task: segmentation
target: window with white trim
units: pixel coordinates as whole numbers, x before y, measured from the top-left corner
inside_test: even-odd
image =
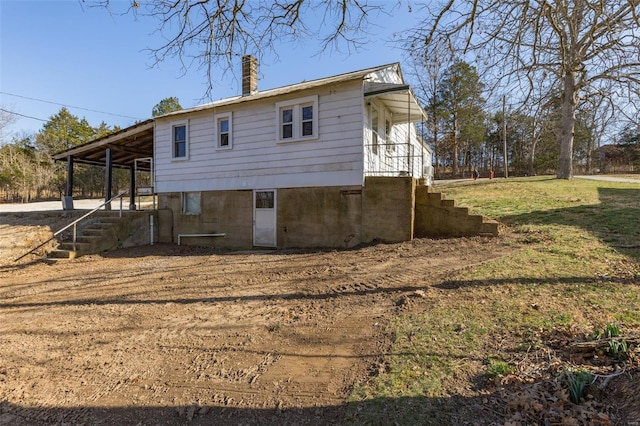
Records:
[[[182,213],[189,215],[199,215],[201,212],[201,192],[182,192]]]
[[[232,114],[230,111],[229,113],[219,114],[215,115],[216,141],[216,147],[219,149],[231,149],[233,145],[232,124]]]
[[[186,121],[182,122],[171,123],[172,153],[172,158],[177,159],[184,159],[188,158],[188,126]]]
[[[277,139],[278,142],[290,142],[318,138],[318,95],[286,101],[276,103]]]

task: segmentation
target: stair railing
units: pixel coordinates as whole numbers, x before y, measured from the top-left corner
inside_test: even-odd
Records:
[[[77,233],[77,224],[86,218],[90,216],[100,209],[106,205],[119,198],[120,200],[119,217],[122,218],[123,204],[123,196],[129,192],[128,190],[125,190],[111,198],[92,210],[54,233],[52,237],[47,240],[14,260],[15,263],[20,260],[26,256],[32,253],[52,240],[60,234],[73,226],[73,251],[76,251]]]

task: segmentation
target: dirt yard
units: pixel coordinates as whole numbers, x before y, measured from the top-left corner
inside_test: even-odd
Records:
[[[0,269],[0,424],[56,424],[329,424],[342,422],[349,390],[380,370],[391,341],[384,328],[396,313],[410,309],[427,309],[425,295],[439,290],[432,286],[456,270],[480,263],[509,251],[509,237],[442,240],[421,239],[399,244],[380,244],[347,251],[279,251],[223,253],[201,248],[167,245],[129,249],[54,263],[30,260],[19,264],[6,263],[7,257],[21,251],[9,242],[9,229],[4,225],[2,237],[6,247],[4,265]]]

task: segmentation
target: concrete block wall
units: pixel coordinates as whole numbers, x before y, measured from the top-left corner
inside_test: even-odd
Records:
[[[362,212],[362,187],[315,187],[313,188],[284,188],[277,191],[278,202],[277,215],[277,236],[278,246],[283,248],[302,247],[337,247],[348,248],[363,243],[361,230]]]
[[[413,210],[416,181],[410,178],[373,177],[365,179],[365,186],[293,188],[282,188],[277,190],[277,216],[276,231],[278,248],[317,247],[347,248],[377,240],[387,242],[404,241],[413,238]],[[188,233],[227,233],[226,237],[201,237],[191,240],[185,240],[185,244],[207,245],[232,249],[247,249],[253,246],[253,191],[201,191],[201,215],[189,215],[181,213],[181,193],[159,194],[159,221],[158,236],[159,242],[177,242],[177,235]]]
[[[413,239],[413,233],[415,180],[411,178],[391,177],[366,177],[364,187],[325,187],[278,189],[278,247],[342,247],[346,248],[373,241],[396,242]]]
[[[376,240],[387,242],[397,242],[411,240],[414,236],[414,217],[415,194],[417,181],[410,177],[366,177],[364,186],[362,204],[362,242],[370,242]]]
[[[428,187],[417,184],[417,180],[410,177],[366,177],[364,186],[343,187],[281,188],[277,190],[277,212],[276,231],[278,248],[321,248],[326,247],[347,248],[374,241],[398,242],[426,236],[460,236],[484,234],[497,234],[497,223],[488,223],[482,216],[470,214],[467,208],[457,206],[454,200],[445,200],[442,194],[429,192]],[[248,249],[253,247],[253,192],[249,190],[236,191],[217,191],[201,192],[201,215],[181,214],[181,193],[163,194],[159,195],[159,242],[177,242],[177,235],[188,233],[226,233],[226,238],[200,237],[184,243],[212,246],[231,249]]]
[[[185,241],[185,244],[192,244],[205,245],[233,249],[248,249],[252,247],[253,217],[253,193],[249,190],[239,191],[201,191],[201,214],[197,215],[186,214],[182,213],[182,201],[180,193],[159,194],[159,216],[160,220],[159,237],[159,242],[172,242],[176,243],[178,234],[201,233],[227,233],[226,237],[202,237],[189,241]]]
[[[158,218],[157,211],[138,211],[134,212],[128,212],[123,215],[125,219],[118,231],[118,237],[121,247],[131,247],[136,246],[149,245],[151,241],[151,229],[150,216],[153,216],[154,230],[154,242],[157,241],[157,230]]]

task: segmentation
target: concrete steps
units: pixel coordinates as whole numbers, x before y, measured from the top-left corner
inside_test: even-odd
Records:
[[[48,259],[52,260],[67,259],[73,259],[77,257],[78,253],[77,251],[70,250],[58,248],[48,253]]]
[[[119,226],[120,217],[112,217],[103,213],[102,215],[98,214],[95,218],[91,218],[84,227],[79,228],[75,245],[70,241],[64,241],[59,244],[57,248],[48,254],[48,258],[59,259],[73,259],[82,255],[95,253],[99,252],[100,243],[115,233],[113,228]]]
[[[148,216],[157,213],[146,211],[123,212],[122,217],[118,211],[99,211],[78,225],[75,247],[71,239],[70,233],[61,241],[56,249],[48,254],[48,258],[53,262],[59,259],[73,259],[82,255],[99,253],[121,247],[148,244],[149,236]]]
[[[484,219],[480,229],[480,235],[498,236],[498,226],[499,225],[497,221],[488,219]]]
[[[498,236],[498,221],[488,219],[481,215],[470,213],[469,208],[458,206],[456,200],[446,199],[444,194],[436,192],[430,192],[427,187],[420,186],[416,188],[415,217],[415,236],[472,236],[476,235],[493,236]]]

